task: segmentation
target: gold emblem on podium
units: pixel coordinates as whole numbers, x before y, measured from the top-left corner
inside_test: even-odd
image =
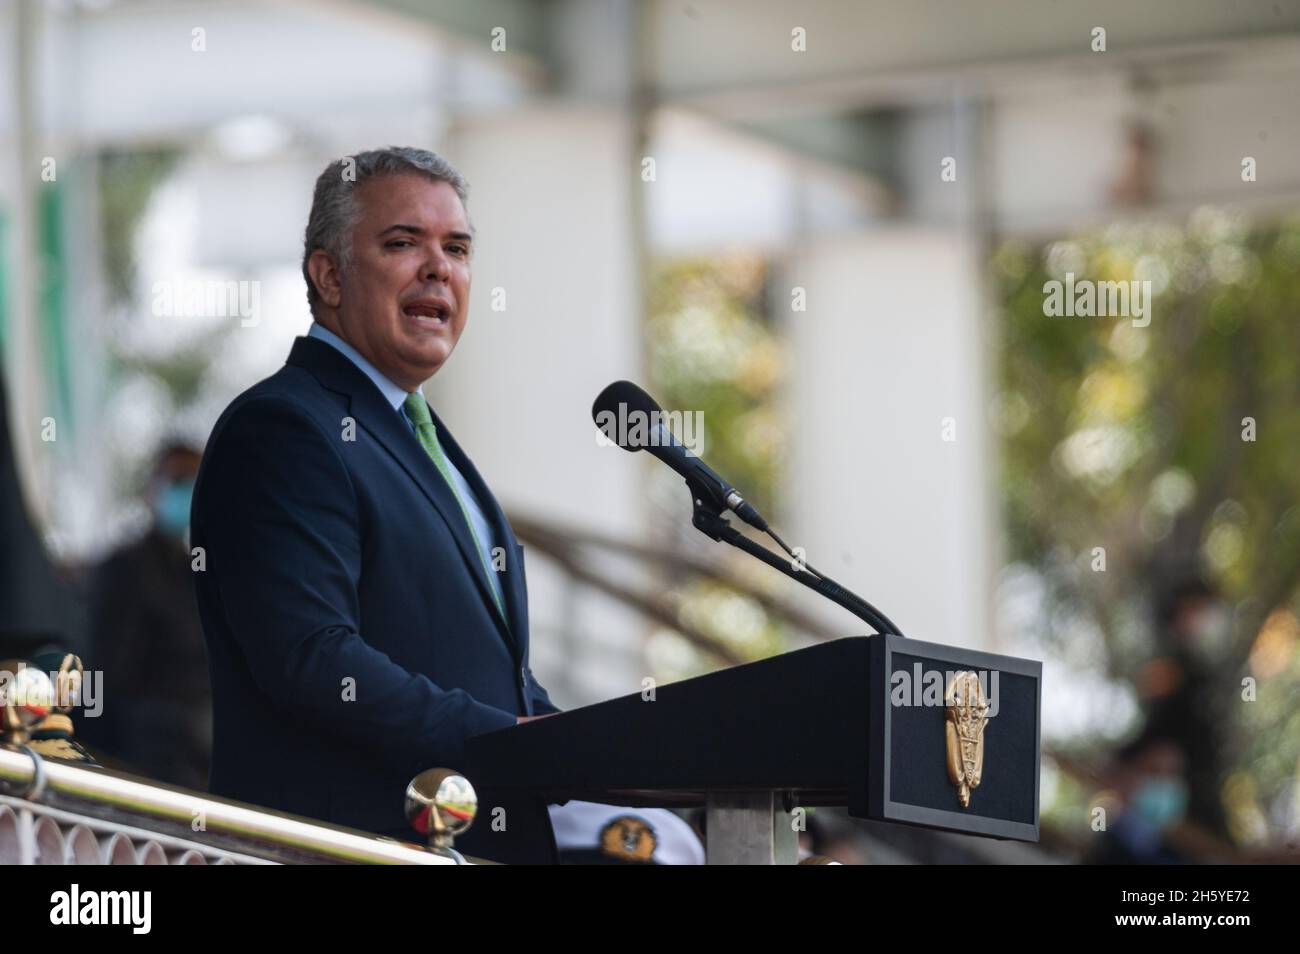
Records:
[[[970,806],[971,790],[979,786],[982,776],[984,752],[984,731],[988,718],[989,705],[976,673],[972,671],[962,671],[953,675],[946,689],[945,698],[946,713],[945,722],[948,774],[958,793],[958,799],[964,808]]]

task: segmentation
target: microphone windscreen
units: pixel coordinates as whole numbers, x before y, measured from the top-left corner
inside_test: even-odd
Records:
[[[650,395],[634,383],[624,380],[612,383],[602,390],[593,404],[592,411],[593,420],[609,439],[625,449],[634,451],[643,449],[644,443],[631,443],[627,440],[629,415],[636,411],[647,422],[655,421],[663,411]],[[645,424],[638,432],[645,433]]]

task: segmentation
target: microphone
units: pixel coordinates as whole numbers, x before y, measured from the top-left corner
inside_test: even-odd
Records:
[[[768,524],[758,512],[737,490],[682,444],[663,423],[664,413],[661,407],[643,389],[628,381],[616,381],[602,390],[593,404],[592,415],[597,428],[613,443],[631,452],[646,450],[682,476],[693,490],[708,497],[717,510],[729,510],[746,523],[762,532],[768,532]]]
[[[592,415],[597,428],[609,441],[629,451],[647,450],[683,477],[696,500],[692,524],[714,540],[725,542],[746,552],[833,601],[873,626],[880,633],[903,636],[897,626],[875,607],[798,557],[738,491],[683,445],[664,424],[664,411],[644,390],[629,381],[616,381],[600,392],[593,405]],[[771,537],[795,562],[791,564],[738,531],[720,514],[728,509],[745,522]]]

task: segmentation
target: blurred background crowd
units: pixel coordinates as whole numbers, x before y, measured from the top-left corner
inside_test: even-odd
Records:
[[[826,808],[811,813],[806,849],[851,862],[1165,862],[1296,860],[1300,844],[1300,6],[1271,0],[780,2],[776,0],[15,0],[0,6],[0,537],[0,656],[67,645],[104,676],[103,716],[79,721],[78,735],[108,763],[196,789],[206,784],[210,721],[204,647],[193,606],[187,533],[189,496],[208,430],[231,397],[277,368],[310,319],[298,261],[313,180],[331,158],[389,143],[433,148],[465,173],[478,234],[470,324],[454,359],[425,389],[507,508],[528,557],[534,672],[566,708],[861,631],[859,622],[692,531],[684,486],[655,463],[597,446],[588,408],[609,380],[639,380],[668,408],[703,414],[705,456],[821,568],[883,608],[911,637],[1044,660],[1042,842],[1034,847],[856,821]],[[1048,316],[1044,284],[1071,276],[1151,283],[1150,319]]]

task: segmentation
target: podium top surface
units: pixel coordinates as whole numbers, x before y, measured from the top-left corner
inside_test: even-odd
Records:
[[[530,793],[552,802],[580,799],[630,805],[702,805],[710,794],[776,790],[791,793],[794,805],[846,805],[854,815],[1012,838],[1037,840],[1041,662],[890,636],[845,638],[576,709],[469,739],[464,772],[484,792]],[[945,694],[958,672],[975,672],[988,704],[978,743],[961,746]],[[965,756],[969,804],[963,805],[949,750],[955,745],[958,776]]]

